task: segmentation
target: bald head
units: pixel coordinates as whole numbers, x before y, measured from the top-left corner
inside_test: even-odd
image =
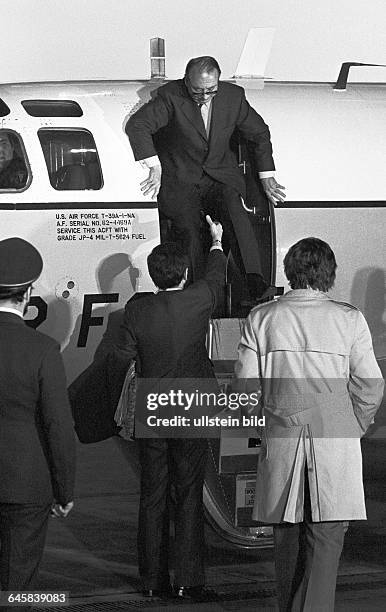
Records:
[[[219,77],[221,73],[220,68],[216,60],[209,56],[201,56],[203,57],[194,58],[189,61],[186,67],[185,76],[185,83],[189,93],[193,100],[198,104],[202,104],[206,102],[217,93]]]

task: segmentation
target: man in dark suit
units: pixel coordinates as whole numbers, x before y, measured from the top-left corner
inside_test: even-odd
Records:
[[[51,338],[25,325],[23,315],[27,309],[33,283],[39,276],[43,266],[40,254],[31,244],[20,238],[10,238],[0,242],[0,529],[0,584],[3,591],[18,591],[33,590],[43,549],[50,512],[58,517],[65,517],[73,507],[73,494],[75,461],[73,428],[68,401],[64,368],[58,344]]]
[[[121,363],[136,358],[139,372],[139,386],[158,381],[160,386],[176,379],[194,380],[199,386],[201,380],[217,387],[212,364],[208,356],[205,343],[209,320],[216,304],[218,294],[224,286],[226,259],[221,247],[222,227],[207,216],[212,242],[205,278],[185,287],[188,271],[188,258],[175,243],[167,243],[157,246],[148,257],[149,274],[160,291],[126,305],[118,354]],[[141,487],[138,538],[139,571],[147,595],[152,596],[170,592],[170,579],[168,565],[169,531],[169,512],[168,503],[170,484],[174,485],[176,506],[175,511],[175,591],[178,597],[205,598],[203,560],[204,530],[202,494],[206,460],[207,441],[201,438],[144,438],[138,438],[141,468]]]
[[[256,163],[262,184],[268,198],[274,203],[284,198],[283,187],[277,183],[274,177],[274,165],[268,126],[246,101],[243,89],[233,84],[219,81],[220,69],[216,59],[205,56],[191,59],[187,65],[184,79],[170,82],[158,89],[154,98],[129,118],[126,127],[135,158],[149,168],[149,177],[141,183],[144,194],[157,195],[161,213],[172,221],[173,231],[184,249],[188,249],[193,269],[193,279],[201,278],[204,269],[205,258],[201,235],[202,211],[220,219],[224,227],[226,241],[241,272],[246,273],[254,298],[266,288],[263,282],[257,242],[247,214],[241,203],[240,195],[245,198],[245,182],[238,167],[237,157],[231,146],[231,138],[236,130],[246,139],[253,143]]]

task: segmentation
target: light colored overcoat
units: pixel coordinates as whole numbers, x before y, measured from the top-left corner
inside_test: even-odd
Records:
[[[260,387],[262,391],[259,416],[265,416],[265,426],[262,430],[262,446],[258,466],[254,513],[255,520],[271,523],[287,522],[294,523],[303,521],[304,474],[307,469],[310,490],[312,517],[314,521],[330,521],[366,519],[363,485],[360,439],[371,423],[382,399],[384,382],[375,358],[369,329],[361,312],[351,305],[332,300],[324,293],[308,289],[290,291],[275,301],[261,305],[253,309],[247,319],[239,347],[239,357],[235,367],[238,389],[252,391]]]

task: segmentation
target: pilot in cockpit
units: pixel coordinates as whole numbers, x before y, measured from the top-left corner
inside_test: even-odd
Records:
[[[19,148],[14,136],[5,130],[0,130],[0,189],[23,189],[27,183],[28,173],[25,163],[18,153]]]

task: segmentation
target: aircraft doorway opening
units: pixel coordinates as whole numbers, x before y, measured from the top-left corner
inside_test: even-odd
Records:
[[[266,197],[258,178],[258,171],[253,154],[254,144],[244,140],[235,133],[233,148],[237,158],[240,171],[243,175],[246,185],[246,199],[240,198],[240,207],[244,207],[248,214],[249,221],[253,229],[256,240],[262,276],[268,288],[257,297],[249,297],[245,275],[240,272],[235,263],[232,253],[230,252],[228,264],[226,297],[223,311],[226,317],[232,317],[245,318],[253,306],[271,299],[282,291],[275,289],[276,251],[274,207]]]
[[[239,428],[224,428],[219,439],[208,439],[208,461],[206,471],[204,490],[204,501],[206,520],[216,533],[223,539],[239,547],[252,549],[271,547],[273,543],[271,526],[260,524],[252,519],[256,480],[257,465],[261,442],[256,433],[256,429],[245,427],[241,432]],[[256,237],[260,257],[262,276],[272,288],[255,304],[273,299],[274,295],[282,293],[282,288],[275,288],[276,252],[274,206],[268,201],[258,179],[258,171],[254,163],[253,146],[244,141],[235,141],[235,149],[240,169],[246,182],[246,199],[241,205],[245,206]],[[243,281],[230,256],[227,293],[226,316],[211,321],[208,337],[208,350],[221,388],[227,389],[233,377],[233,369],[244,320],[251,308],[251,304],[231,299],[238,291],[244,291]]]

